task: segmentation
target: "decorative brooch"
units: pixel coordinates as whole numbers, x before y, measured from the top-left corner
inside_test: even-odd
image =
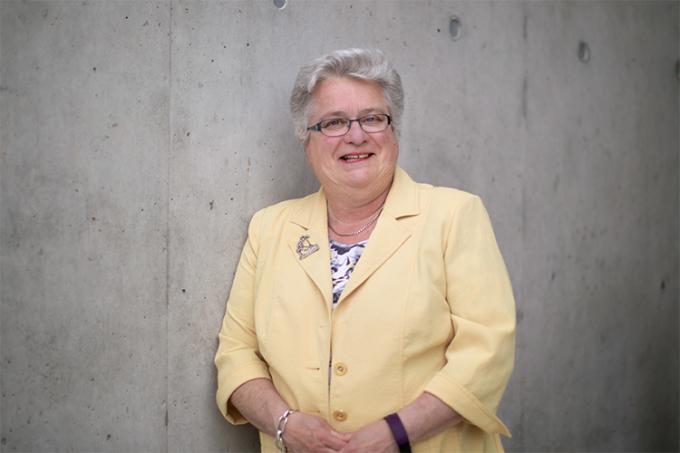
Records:
[[[299,256],[300,261],[301,260],[309,256],[319,250],[318,244],[311,244],[309,241],[309,235],[302,235],[297,243],[296,251]]]

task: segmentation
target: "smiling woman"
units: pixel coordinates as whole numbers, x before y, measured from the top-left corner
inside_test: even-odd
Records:
[[[320,191],[301,199],[286,201],[261,210],[253,217],[227,305],[215,361],[218,371],[217,403],[221,412],[232,423],[250,422],[260,430],[262,450],[302,451],[427,451],[436,452],[503,451],[498,434],[510,434],[495,414],[512,369],[514,354],[514,302],[508,276],[484,208],[478,197],[461,191],[416,183],[396,165],[399,153],[398,128],[403,107],[403,94],[399,76],[379,50],[347,49],[322,56],[300,70],[291,97],[291,113],[308,160],[321,185]]]
[[[339,239],[333,230],[349,231],[372,216],[384,203],[393,179],[398,155],[398,142],[392,129],[387,127],[387,119],[369,133],[362,124],[373,118],[373,123],[379,122],[375,117],[387,117],[388,108],[380,86],[373,82],[343,77],[335,77],[320,82],[313,94],[310,116],[311,122],[320,126],[316,130],[311,126],[312,131],[305,144],[307,158],[326,195],[331,222],[330,239]],[[345,134],[337,134],[331,129],[331,136],[321,127],[323,123],[332,129],[344,130]],[[367,228],[357,239],[367,239],[371,232]]]

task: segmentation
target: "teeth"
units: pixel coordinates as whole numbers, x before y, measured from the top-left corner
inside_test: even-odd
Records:
[[[368,154],[361,154],[359,155],[347,155],[342,157],[342,159],[347,160],[355,160],[367,158],[370,155]]]

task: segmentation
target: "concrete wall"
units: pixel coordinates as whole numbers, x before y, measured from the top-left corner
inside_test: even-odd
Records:
[[[346,46],[383,47],[401,73],[407,93],[400,162],[417,180],[462,188],[480,194],[487,204],[515,286],[519,322],[517,367],[500,412],[515,436],[504,444],[511,451],[621,451],[678,450],[678,229],[679,77],[676,72],[679,42],[679,2],[580,2],[292,1],[281,11],[270,1],[67,1],[0,1],[0,281],[1,451],[251,451],[258,447],[252,428],[227,426],[214,407],[216,335],[250,215],[261,206],[315,190],[316,184],[291,129],[286,102],[298,66],[325,51]],[[451,15],[461,18],[460,40],[448,34]],[[579,59],[579,43],[590,48],[589,58]]]

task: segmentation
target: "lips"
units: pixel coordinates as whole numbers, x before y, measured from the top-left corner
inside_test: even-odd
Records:
[[[340,157],[340,160],[342,160],[346,162],[354,162],[366,159],[375,154],[373,153],[350,153]]]

